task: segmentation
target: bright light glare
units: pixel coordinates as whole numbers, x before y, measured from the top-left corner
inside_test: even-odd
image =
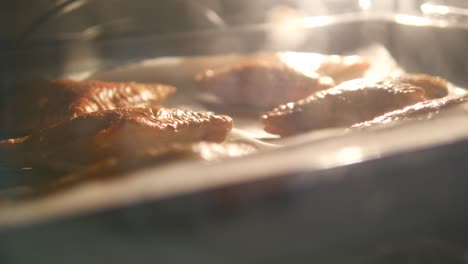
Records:
[[[396,22],[402,24],[416,26],[427,26],[431,25],[431,22],[426,19],[427,18],[422,17],[406,15],[398,14],[400,15],[396,15],[395,18]]]
[[[421,11],[425,14],[434,14],[445,15],[449,13],[450,11],[450,10],[448,6],[441,5],[437,5],[430,3],[425,3],[421,5]]]
[[[278,48],[292,47],[296,47],[302,44],[305,40],[305,34],[304,29],[302,26],[302,20],[303,14],[298,10],[283,6],[277,6],[268,12],[268,21],[271,26],[270,35],[270,40],[273,45]]]
[[[441,16],[454,15],[465,17],[468,16],[468,11],[466,8],[462,8],[453,6],[440,5],[429,3],[425,3],[420,6],[422,12],[427,15],[437,15]]]
[[[325,26],[329,24],[333,21],[333,18],[330,16],[309,16],[311,17],[306,17],[303,19],[303,23],[304,27],[318,27]]]
[[[73,2],[72,2],[64,7],[62,9],[58,14],[59,15],[63,15],[72,12],[77,9],[78,9],[84,5],[88,3],[88,0],[78,0]],[[65,1],[61,1],[59,3],[61,4]]]
[[[359,0],[359,6],[360,6],[362,10],[368,10],[370,9],[372,4],[371,0]]]
[[[319,67],[321,63],[324,59],[324,55],[313,53],[289,52],[283,52],[279,54],[279,58],[281,62],[297,71],[302,73],[307,76],[314,77],[318,77],[316,71]]]
[[[208,10],[206,10],[205,15],[206,17],[210,22],[218,27],[225,27],[225,23],[223,19],[214,11],[210,9]]]
[[[363,160],[363,153],[361,148],[355,147],[346,147],[337,152],[336,156],[337,162],[341,165],[346,165],[355,163],[360,162]]]

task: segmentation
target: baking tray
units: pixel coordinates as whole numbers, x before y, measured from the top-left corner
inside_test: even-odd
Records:
[[[386,258],[433,254],[457,261],[463,256],[466,243],[466,215],[464,194],[468,189],[465,165],[468,129],[465,107],[459,107],[433,120],[407,124],[366,133],[311,140],[309,144],[295,144],[249,157],[213,164],[185,163],[181,165],[156,169],[148,168],[115,183],[91,183],[79,189],[2,211],[0,217],[4,224],[0,239],[0,255],[8,263],[45,262],[49,263],[110,261],[120,263],[152,261],[222,263],[282,261],[333,263],[341,262],[372,263]],[[423,72],[443,76],[463,88],[466,84],[466,63],[463,43],[468,36],[465,28],[443,25],[418,17],[346,17],[307,27],[308,41],[294,50],[345,54],[377,42],[387,48],[401,67],[410,72]],[[215,32],[87,43],[60,43],[53,47],[39,47],[33,50],[15,50],[8,55],[23,62],[44,57],[58,57],[57,62],[40,68],[29,65],[20,72],[12,69],[10,81],[32,76],[84,75],[99,69],[108,69],[150,57],[217,54],[234,52],[245,53],[263,50],[267,41],[266,27]],[[56,54],[81,53],[91,44],[93,55],[82,53],[82,60],[70,62]]]

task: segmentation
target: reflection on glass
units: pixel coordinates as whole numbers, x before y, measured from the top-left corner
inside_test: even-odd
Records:
[[[62,9],[57,13],[57,16],[64,15],[69,13],[73,11],[78,9],[88,3],[88,0],[76,0],[68,3],[67,4],[63,3],[64,4]],[[63,4],[61,3],[65,1],[60,1],[60,4]]]
[[[271,25],[269,35],[270,33],[270,42],[275,48],[292,47],[296,47],[302,44],[305,40],[306,35],[302,26],[303,20],[303,14],[299,10],[292,8],[284,6],[277,6],[269,11],[268,16],[267,22]]]
[[[336,156],[337,162],[341,165],[346,165],[355,163],[359,162],[363,160],[363,153],[361,148],[355,147],[346,147],[337,152]]]
[[[362,10],[369,10],[371,8],[372,4],[371,0],[359,0],[359,5]]]
[[[450,15],[454,16],[463,17],[465,18],[468,17],[468,9],[452,6],[443,5],[435,4],[428,2],[425,3],[421,5],[421,10],[425,15],[440,16],[445,16]]]

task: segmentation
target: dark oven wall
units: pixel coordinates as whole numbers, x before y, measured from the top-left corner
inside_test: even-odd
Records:
[[[258,24],[265,21],[269,10],[277,6],[286,6],[299,9],[306,15],[321,15],[329,13],[338,13],[354,11],[358,8],[358,1],[341,0],[323,1],[281,0],[258,0],[254,1],[244,0],[164,0],[152,1],[104,0],[41,0],[33,1],[20,0],[4,2],[0,12],[5,28],[0,33],[0,40],[22,39],[46,41],[58,39],[96,38],[100,39],[122,37],[132,35],[160,34],[178,32],[189,32],[201,29],[229,26]]]
[[[466,44],[468,40],[468,32],[466,28],[448,28],[426,27],[415,27],[399,25],[392,25],[392,41],[389,47],[393,55],[402,66],[409,72],[422,72],[442,76],[448,79],[457,85],[463,87],[468,87],[468,76],[467,78],[468,69]]]

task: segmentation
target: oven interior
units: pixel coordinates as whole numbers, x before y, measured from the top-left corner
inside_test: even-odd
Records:
[[[0,260],[17,263],[43,262],[54,263],[96,262],[101,261],[120,263],[148,261],[218,263],[258,262],[381,263],[425,263],[432,261],[444,263],[465,263],[467,242],[465,195],[468,188],[466,170],[467,140],[463,135],[447,139],[441,144],[427,144],[419,148],[370,156],[354,164],[308,169],[296,169],[289,172],[265,171],[266,177],[252,177],[247,180],[176,193],[157,199],[144,199],[50,219],[28,219],[28,214],[21,215],[17,223],[3,229],[0,240]],[[24,92],[17,84],[30,79],[60,76],[83,76],[150,58],[177,56],[212,55],[230,53],[249,53],[265,50],[290,50],[331,54],[347,54],[372,44],[382,44],[406,72],[422,72],[444,77],[459,87],[468,87],[465,46],[468,36],[466,27],[461,23],[452,24],[410,15],[387,15],[376,13],[344,15],[328,24],[312,23],[305,29],[306,41],[292,47],[270,45],[269,25],[247,26],[240,25],[231,29],[202,29],[195,33],[166,33],[160,36],[140,34],[76,41],[72,36],[45,42],[39,38],[25,42],[5,41],[7,48],[2,69],[2,100],[7,100],[11,94]],[[297,148],[293,146],[274,154],[287,159]],[[264,166],[269,167],[266,157]]]

